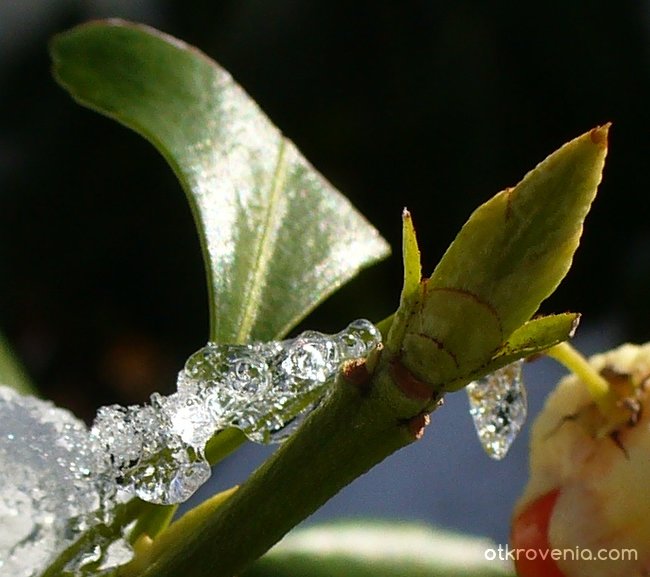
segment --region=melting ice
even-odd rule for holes
[[[522,370],[523,360],[518,360],[480,379],[469,384],[466,388],[470,405],[470,413],[473,419],[477,434],[482,445],[489,456],[498,460],[504,457],[524,424],[527,413],[527,403],[526,392],[522,379]]]
[[[177,391],[170,396],[152,395],[149,405],[124,407],[116,405],[101,408],[90,430],[70,413],[36,398],[22,396],[5,386],[0,388],[0,577],[31,577],[38,574],[90,526],[110,522],[113,507],[131,494],[153,503],[170,504],[185,501],[210,476],[210,468],[204,456],[205,445],[217,432],[228,427],[238,427],[253,441],[265,443],[282,441],[319,400],[344,361],[366,356],[380,343],[380,332],[368,321],[358,319],[338,334],[329,336],[309,330],[292,340],[244,345],[208,345],[192,355],[178,376]],[[74,561],[68,569],[82,576],[84,563],[105,569],[128,561],[127,542],[120,538],[96,545],[92,553]]]

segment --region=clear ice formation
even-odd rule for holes
[[[21,395],[7,387],[0,387],[0,577],[34,577],[90,527],[111,522],[115,506],[134,495],[152,503],[171,504],[185,501],[211,474],[204,452],[207,442],[219,431],[232,426],[241,429],[249,439],[259,443],[281,442],[324,395],[328,385],[345,361],[367,356],[381,341],[379,330],[367,320],[356,320],[340,333],[329,336],[311,330],[287,341],[239,345],[218,345],[212,342],[192,355],[178,375],[177,391],[169,396],[153,394],[149,405],[124,407],[116,405],[101,408],[90,430],[72,414],[46,401]],[[99,541],[65,568],[77,576],[119,565],[129,560],[130,548],[121,536],[103,541]]]
[[[525,387],[522,378],[523,358],[493,372],[480,379],[469,384],[466,388],[470,406],[470,411],[479,440],[488,455],[492,458],[498,460],[504,458],[526,420],[527,410],[527,400]]]
[[[331,336],[308,330],[291,340],[243,345],[219,345],[212,342],[189,357],[177,380],[177,392],[169,396],[153,394],[150,405],[125,407],[116,405],[100,408],[90,434],[102,448],[118,485],[146,501],[161,504],[179,503],[190,497],[210,476],[210,467],[204,455],[206,444],[217,432],[229,427],[240,428],[250,440],[260,443],[281,442],[293,429],[290,425],[311,410],[344,361],[365,356],[380,343],[380,332],[368,320],[356,320],[340,333]]]

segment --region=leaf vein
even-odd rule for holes
[[[287,144],[286,138],[282,138],[279,147],[277,160],[272,179],[267,212],[260,240],[256,248],[257,253],[244,300],[244,306],[237,335],[237,342],[242,343],[247,341],[251,333],[260,308],[263,285],[272,261],[273,250],[275,243],[274,233],[278,227],[277,221],[282,193],[286,177],[286,164],[285,155]]]

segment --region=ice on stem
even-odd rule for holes
[[[466,389],[470,406],[470,413],[473,419],[478,437],[487,454],[492,458],[499,460],[504,458],[526,420],[527,410],[527,401],[526,392],[522,378],[522,367],[523,361],[521,359],[467,385]]]
[[[222,345],[210,343],[192,355],[178,377],[177,392],[167,397],[154,393],[148,406],[140,407],[112,406],[101,408],[91,430],[92,437],[101,445],[117,484],[144,500],[161,504],[171,504],[185,501],[208,479],[211,470],[204,456],[205,444],[218,432],[229,427],[239,428],[253,441],[263,443],[276,442],[285,439],[296,421],[303,417],[321,397],[344,361],[365,356],[380,343],[380,333],[369,321],[357,320],[340,333],[331,336],[308,330],[292,340],[244,345]]]
[[[344,361],[367,356],[380,342],[380,333],[369,321],[357,320],[340,333],[329,336],[311,330],[287,341],[241,345],[219,345],[212,342],[192,355],[178,376],[177,391],[170,396],[152,395],[150,404],[142,406],[107,406],[100,409],[90,430],[69,412],[36,398],[22,396],[5,386],[0,388],[0,577],[35,577],[89,528],[110,522],[114,507],[132,494],[153,503],[168,504],[183,502],[210,477],[210,467],[204,456],[205,445],[218,431],[237,426],[253,441],[265,443],[283,441],[323,395]],[[122,536],[99,531],[92,545],[69,563],[65,570],[79,576],[98,572],[128,561],[131,552]]]

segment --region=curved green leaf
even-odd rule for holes
[[[599,184],[606,154],[608,126],[596,128],[566,144],[536,167],[514,188],[506,189],[478,208],[463,227],[422,289],[409,320],[403,344],[402,363],[419,378],[434,385],[449,384],[485,365],[515,330],[524,324],[537,310],[541,302],[553,292],[570,267],[573,255],[578,246],[583,223]]]
[[[358,523],[346,522],[294,531],[244,572],[241,577],[486,577],[514,577],[514,571],[504,562],[499,560],[497,548],[490,540],[445,532],[421,524],[387,523]]]
[[[387,244],[350,203],[315,171],[222,67],[194,48],[150,28],[115,20],[85,24],[55,37],[51,45],[55,76],[77,101],[130,127],[153,143],[173,168],[189,199],[202,243],[207,272],[211,314],[211,340],[222,342],[274,339],[284,334],[322,300],[367,265],[389,254]]]

